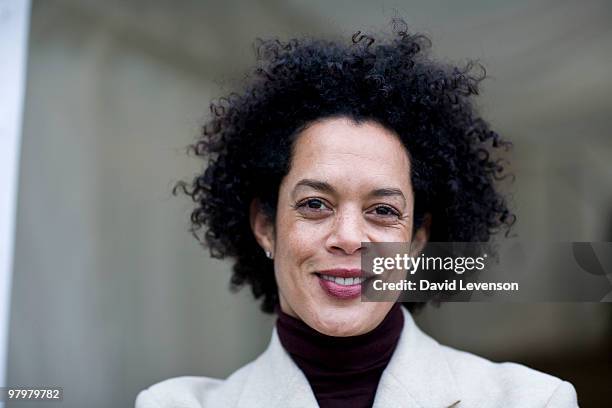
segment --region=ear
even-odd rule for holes
[[[421,225],[415,232],[412,239],[411,246],[411,250],[414,256],[418,256],[424,249],[429,239],[431,227],[431,218],[432,218],[430,213],[426,213],[424,216],[423,221]]]
[[[260,202],[258,198],[251,200],[250,209],[250,223],[251,229],[257,241],[262,248],[263,251],[269,251],[273,256],[274,252],[274,223],[267,214],[264,213]]]

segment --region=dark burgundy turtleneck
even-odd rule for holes
[[[400,304],[396,302],[378,327],[362,335],[347,337],[337,337],[325,335],[313,329],[302,321],[283,312],[277,303],[275,310],[278,316],[276,324],[277,332],[281,343],[308,380],[320,407],[327,408],[353,407],[358,408],[372,406],[380,378],[394,351],[400,336],[404,322]]]

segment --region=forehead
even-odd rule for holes
[[[354,180],[367,176],[385,178],[389,181],[400,183],[409,182],[410,161],[407,151],[396,134],[392,131],[373,121],[362,122],[358,124],[347,118],[331,118],[315,122],[301,132],[294,146],[291,168],[290,173],[302,173],[306,172],[331,177],[342,175],[350,175]]]

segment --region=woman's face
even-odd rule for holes
[[[360,286],[351,276],[360,275],[362,242],[410,242],[412,238],[413,210],[413,196],[410,179],[410,163],[408,154],[395,134],[375,122],[370,121],[357,125],[346,118],[331,118],[316,122],[302,132],[295,143],[290,170],[280,185],[275,226],[270,226],[260,212],[252,219],[254,232],[262,246],[273,253],[275,276],[278,285],[281,309],[286,313],[301,320],[319,332],[334,336],[352,336],[369,332],[382,321],[394,303],[388,302],[361,302]]]

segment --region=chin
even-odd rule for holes
[[[326,335],[338,337],[344,337],[362,334],[366,331],[367,322],[361,321],[364,317],[368,317],[362,313],[354,313],[356,310],[352,313],[348,310],[344,311],[341,309],[335,308],[331,310],[320,310],[314,320],[312,328]]]

